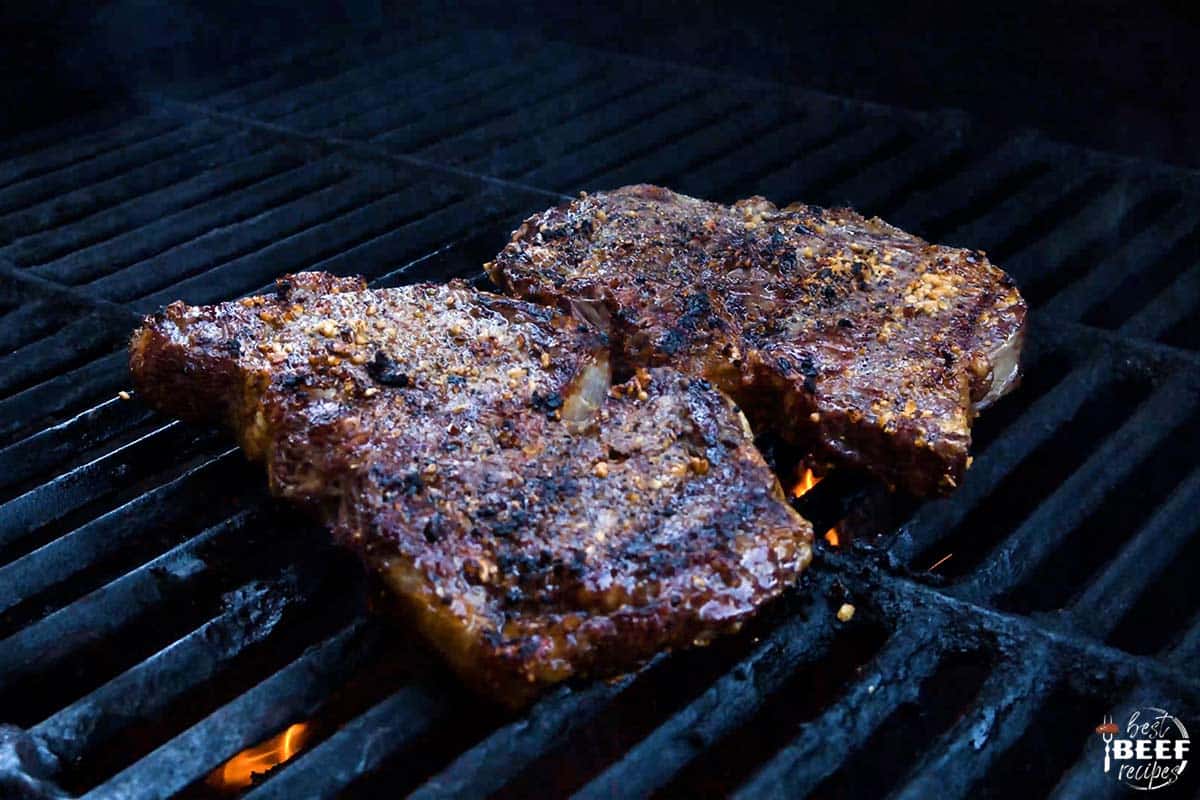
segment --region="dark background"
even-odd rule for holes
[[[28,128],[159,84],[224,68],[252,54],[301,42],[316,29],[339,25],[440,27],[466,24],[531,29],[552,37],[791,83],[836,94],[917,109],[961,109],[997,132],[1034,127],[1059,140],[1194,167],[1200,166],[1200,113],[1195,106],[1192,76],[1200,73],[1200,4],[1183,0],[1112,2],[901,3],[691,3],[675,2],[568,4],[543,2],[484,3],[291,2],[251,0],[173,3],[127,0],[93,4],[20,0],[4,4],[0,62],[1,133]]]

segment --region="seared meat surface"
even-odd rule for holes
[[[307,505],[392,588],[402,609],[464,679],[509,705],[521,705],[547,684],[578,675],[604,675],[627,670],[664,648],[681,647],[739,626],[755,609],[793,583],[811,558],[811,528],[784,502],[779,485],[757,451],[738,409],[705,381],[667,368],[641,370],[628,383],[610,388],[607,344],[597,332],[545,307],[474,291],[462,284],[367,291],[358,280],[306,273],[281,280],[276,293],[202,308],[174,303],[134,333],[130,363],[138,392],[156,407],[190,419],[221,419],[234,430],[249,456],[266,461],[272,492]]]
[[[487,270],[495,283],[516,296],[567,309],[597,323],[613,337],[620,371],[665,364],[707,378],[730,394],[750,415],[756,429],[771,430],[811,452],[815,460],[857,465],[917,494],[948,492],[960,482],[967,463],[974,414],[1015,385],[1026,307],[1012,281],[980,252],[933,245],[876,219],[867,220],[850,210],[794,205],[781,209],[758,197],[725,207],[652,186],[633,186],[580,198],[527,219]]]

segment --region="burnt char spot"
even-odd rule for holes
[[[292,282],[286,279],[280,279],[276,281],[275,291],[276,299],[283,303],[289,299],[293,286]]]
[[[423,535],[426,541],[430,543],[436,543],[444,539],[447,534],[445,519],[441,513],[435,512],[427,521],[423,530]]]
[[[222,346],[230,355],[236,358],[241,356],[243,351],[240,341],[234,338],[230,338],[223,343]]]
[[[397,491],[406,496],[411,497],[421,492],[425,485],[418,471],[412,471],[399,475],[389,472],[383,467],[379,465],[373,465],[370,470],[371,477],[383,491]]]
[[[371,378],[381,384],[401,388],[409,387],[410,381],[409,376],[402,371],[399,364],[381,350],[377,350],[372,361],[367,366],[367,371]]]
[[[552,393],[544,395],[538,392],[534,392],[531,397],[531,403],[534,409],[549,414],[553,413],[562,407],[564,401],[561,395],[557,393]]]
[[[854,327],[854,323],[850,319],[846,318],[842,318],[838,320],[838,327],[843,328],[850,328]]]

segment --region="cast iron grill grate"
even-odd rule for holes
[[[42,756],[23,761],[73,794],[104,798],[213,795],[204,777],[233,754],[304,720],[312,727],[306,751],[251,790],[251,797],[501,794],[823,796],[1103,795],[1116,787],[1100,773],[1091,727],[1132,704],[1160,704],[1189,721],[1200,712],[1200,600],[1188,567],[1197,562],[1200,473],[1194,455],[1200,364],[1193,325],[1200,301],[1200,181],[1194,175],[1071,149],[1028,135],[997,141],[959,116],[914,114],[514,35],[486,31],[335,37],[7,145],[0,153],[0,712]],[[702,650],[661,657],[634,676],[556,691],[519,719],[479,707],[412,641],[365,612],[367,588],[355,563],[329,546],[321,532],[266,497],[261,478],[218,432],[187,427],[114,397],[126,384],[124,341],[141,314],[175,299],[207,303],[255,291],[283,272],[307,269],[364,274],[377,285],[474,275],[522,217],[577,191],[647,181],[726,202],[749,194],[855,207],[937,240],[987,249],[1026,286],[1035,309],[1026,385],[980,421],[975,468],[954,497],[916,507],[889,507],[887,531],[822,554],[800,591],[735,637]],[[846,484],[830,479],[803,502],[833,509]],[[833,618],[843,601],[859,607],[848,625]]]

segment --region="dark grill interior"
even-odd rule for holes
[[[302,48],[6,142],[0,151],[0,718],[18,727],[0,735],[0,788],[47,778],[72,794],[109,798],[215,795],[205,776],[232,755],[304,720],[312,723],[306,752],[259,783],[251,797],[500,795],[917,797],[1104,796],[1120,787],[1101,772],[1091,730],[1105,713],[1147,704],[1200,720],[1200,594],[1193,575],[1200,553],[1197,405],[1200,401],[1200,179],[1195,174],[1058,145],[1032,134],[1000,139],[958,114],[916,114],[524,36],[486,31],[380,36],[338,30]],[[773,200],[852,205],[931,239],[984,249],[1016,277],[1034,308],[1024,387],[980,420],[974,469],[954,497],[917,506],[836,474],[799,502],[825,529],[855,509],[888,525],[837,550],[825,546],[801,589],[733,639],[657,660],[632,677],[555,691],[523,717],[508,717],[469,696],[412,640],[366,610],[370,591],[355,561],[328,545],[324,532],[267,498],[260,468],[247,465],[225,436],[165,419],[115,395],[128,384],[123,344],[142,314],[175,299],[207,303],[256,291],[284,272],[311,269],[366,275],[377,286],[474,275],[523,217],[577,192],[641,180],[724,202],[760,192]],[[859,612],[845,625],[833,615],[848,600]]]

